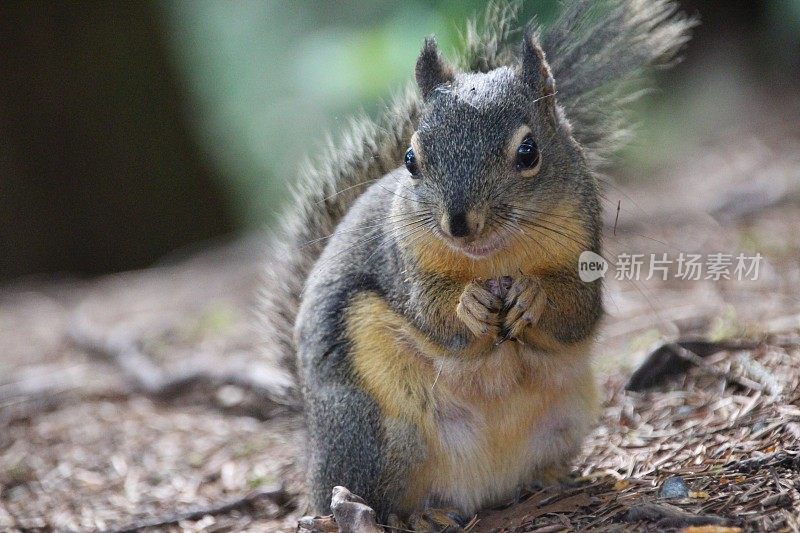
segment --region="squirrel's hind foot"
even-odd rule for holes
[[[452,508],[428,508],[423,510],[412,513],[408,520],[408,524],[412,530],[418,533],[454,533],[461,532],[470,520],[459,511]]]

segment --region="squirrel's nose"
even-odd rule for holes
[[[449,232],[452,237],[465,237],[470,234],[470,230],[467,219],[467,214],[464,212],[453,213],[449,218]]]
[[[479,235],[483,228],[483,217],[476,212],[472,211],[459,211],[451,213],[445,213],[442,219],[442,228],[451,236],[456,238],[475,237]]]

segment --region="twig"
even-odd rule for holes
[[[758,347],[762,343],[747,341],[723,341],[717,342],[698,339],[686,339],[663,344],[653,350],[648,358],[634,373],[626,386],[626,390],[637,391],[643,391],[658,385],[666,379],[673,376],[683,374],[693,365],[697,366],[710,373],[724,378],[728,381],[753,390],[763,390],[763,385],[752,380],[719,370],[706,363],[703,358],[722,351],[733,351],[752,350]]]
[[[80,389],[76,386],[67,390],[57,387],[44,387],[34,392],[30,391],[14,396],[14,390],[10,395],[0,394],[0,427],[29,420],[38,415],[56,410],[77,401],[101,401],[106,400],[117,401],[130,395],[131,391],[127,390],[112,390],[84,392],[77,394]]]
[[[49,371],[26,372],[10,376],[10,382],[0,384],[0,425],[9,424],[31,419],[35,415],[54,410],[75,399],[118,399],[127,395],[130,391],[117,388],[99,388],[92,386],[87,387],[86,378],[78,366]]]
[[[748,473],[755,472],[768,466],[777,466],[794,470],[800,470],[800,453],[784,450],[772,453],[762,457],[729,462],[724,466],[733,470]]]
[[[217,389],[224,386],[234,386],[250,392],[259,400],[253,412],[247,413],[262,419],[267,419],[283,412],[295,412],[300,409],[298,401],[292,389],[280,381],[258,380],[248,374],[228,370],[220,373],[213,373],[205,369],[201,369],[169,373],[154,363],[142,350],[138,341],[123,335],[90,334],[88,328],[77,323],[68,332],[68,339],[79,348],[90,354],[100,357],[116,365],[123,373],[133,391],[161,401],[172,400],[194,388]]]
[[[279,513],[271,516],[275,518],[283,516],[294,509],[294,503],[292,499],[285,491],[282,486],[274,486],[252,492],[239,499],[230,502],[207,507],[203,507],[159,518],[134,522],[124,526],[106,531],[105,533],[134,533],[147,528],[155,528],[178,524],[182,521],[187,521],[199,520],[208,515],[215,516],[226,514],[236,511],[240,511],[248,513],[258,512],[258,505],[263,502],[270,502],[279,508]]]
[[[675,528],[690,526],[709,525],[723,525],[728,522],[724,518],[714,515],[698,515],[687,512],[675,506],[668,504],[647,503],[631,507],[625,516],[625,522],[638,522],[642,521],[655,522],[657,526],[664,528],[668,527]]]
[[[696,366],[713,375],[723,378],[730,383],[734,383],[746,388],[756,391],[763,391],[765,387],[759,383],[742,376],[738,376],[730,372],[726,371],[720,370],[710,365],[701,357],[695,353],[679,346],[676,352],[677,356],[690,362]]]

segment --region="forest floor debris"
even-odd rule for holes
[[[253,384],[287,381],[259,357],[259,341],[250,312],[261,274],[261,249],[249,240],[231,248],[145,271],[122,274],[89,282],[28,280],[0,289],[0,531],[105,531],[135,526],[144,531],[294,531],[306,508],[302,498],[302,425],[297,413],[263,400]],[[572,487],[530,490],[520,503],[480,513],[468,526],[469,531],[646,531],[681,530],[690,533],[749,531],[799,531],[800,485],[800,305],[800,205],[792,198],[719,221],[708,215],[714,206],[693,204],[690,217],[675,195],[667,206],[663,191],[625,194],[616,235],[608,227],[606,247],[610,254],[634,250],[665,251],[749,250],[763,253],[767,258],[757,282],[700,280],[689,282],[655,279],[632,283],[607,278],[607,317],[597,349],[596,363],[606,396],[600,422],[575,465],[581,480]],[[87,318],[92,331],[133,341],[156,377],[153,391],[117,360],[123,351],[107,349],[99,359],[71,340],[76,317]],[[730,177],[698,169],[663,181],[694,203],[715,198],[708,191],[724,189]],[[279,483],[290,499],[289,506],[264,497],[255,511],[248,497]],[[796,149],[785,158],[767,154],[789,177],[797,175]],[[670,478],[683,480],[688,497],[660,497]],[[192,376],[193,387],[152,395],[176,377]],[[742,173],[741,181],[774,179],[757,165]],[[707,354],[686,343],[699,337],[721,349]],[[613,218],[619,195],[609,191],[607,211]],[[656,212],[658,216],[631,216],[632,196],[639,211]],[[647,377],[631,385],[628,378],[640,366]],[[671,377],[655,369],[657,363],[672,368]],[[642,366],[648,355],[658,352],[658,358]],[[714,157],[727,160],[725,147]],[[644,197],[662,206],[651,209]]]

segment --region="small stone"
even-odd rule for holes
[[[678,476],[673,476],[666,479],[663,484],[659,493],[659,497],[663,499],[681,499],[689,497],[689,489],[682,477]]]
[[[240,387],[233,385],[225,385],[218,389],[216,394],[217,400],[223,407],[230,408],[241,404],[245,398],[245,391]]]
[[[345,487],[335,486],[332,491],[331,509],[337,524],[341,533],[383,533],[384,529],[377,525],[375,511],[367,505],[361,497],[353,494]]]

